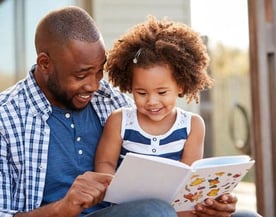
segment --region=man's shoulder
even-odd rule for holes
[[[25,95],[21,82],[18,83],[8,88],[0,93],[0,108],[7,106],[10,106],[12,103],[14,107],[15,106],[18,104],[19,104],[20,98],[24,97]]]
[[[100,81],[100,84],[98,90],[96,91],[97,93],[106,97],[111,97],[115,95],[125,95],[119,91],[118,88],[113,87],[110,83],[103,79],[103,80]]]
[[[5,130],[9,131],[9,130],[13,131],[15,126],[18,126],[22,119],[22,110],[26,111],[28,110],[28,106],[27,105],[28,101],[24,95],[25,94],[22,87],[20,83],[17,83],[17,84],[5,90],[0,93],[0,120],[1,126],[0,130],[2,135]]]
[[[119,107],[125,106],[129,106],[133,104],[133,101],[131,97],[124,93],[120,92],[120,90],[119,89],[112,86],[111,84],[104,80],[101,80],[99,89],[97,91],[95,95],[96,98],[101,98],[106,102],[108,103],[109,102],[112,104],[119,105]]]
[[[91,102],[100,120],[102,125],[104,125],[106,120],[111,113],[115,110],[125,106],[128,107],[133,105],[133,101],[132,98],[125,94],[121,93],[121,92],[106,81],[102,80],[100,83],[100,85],[99,89],[95,92]]]

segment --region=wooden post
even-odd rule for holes
[[[204,153],[204,157],[212,157],[214,154],[214,150],[213,152],[214,147],[213,140],[213,103],[211,99],[211,91],[213,90],[206,90],[200,93],[200,114],[204,120],[205,121],[205,125],[206,131],[205,136]],[[206,36],[202,36],[203,41],[207,47],[208,50],[208,37]],[[210,75],[211,73],[210,68],[209,67],[208,72]]]
[[[256,185],[257,207],[258,212],[263,216],[276,216],[276,137],[276,111],[275,113],[276,105],[276,66],[275,68],[276,59],[275,55],[276,51],[276,0],[248,0],[249,28],[250,50],[250,71],[251,83],[252,105],[252,135],[253,155],[256,161]]]

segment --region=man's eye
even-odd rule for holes
[[[85,75],[79,75],[75,77],[78,79],[83,79],[87,76]]]
[[[103,70],[101,70],[97,72],[96,77],[98,81],[102,79],[103,77]]]

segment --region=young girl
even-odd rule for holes
[[[127,152],[132,152],[150,155],[157,155],[181,161],[189,165],[203,156],[203,147],[205,131],[204,120],[198,115],[176,107],[176,101],[178,97],[186,97],[187,103],[193,100],[199,103],[199,92],[212,86],[213,81],[207,73],[208,59],[207,50],[200,36],[186,25],[164,19],[158,20],[154,17],[150,16],[146,22],[137,25],[116,41],[109,53],[105,69],[109,72],[109,80],[123,92],[132,92],[136,107],[130,108],[124,108],[114,111],[107,120],[96,154],[95,163],[95,171],[114,174],[119,162]]]

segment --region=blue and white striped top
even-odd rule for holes
[[[139,125],[137,118],[137,108],[122,108],[122,119],[121,136],[123,141],[122,145],[121,154],[123,156],[128,152],[141,153],[139,154],[155,155],[172,159],[179,160],[181,159],[182,153],[187,139],[190,132],[191,122],[192,113],[183,110],[177,107],[177,117],[175,122],[171,128],[164,134],[160,135],[152,135],[144,131]]]

